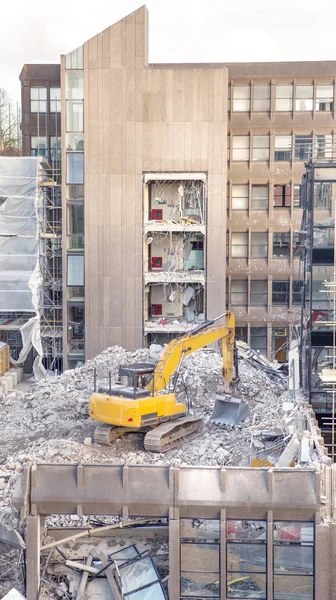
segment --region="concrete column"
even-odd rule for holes
[[[174,512],[174,518],[169,518],[169,597],[176,600],[179,600],[180,596],[180,528],[179,511],[175,509]]]
[[[336,600],[336,578],[335,571],[333,568],[333,564],[335,564],[335,556],[336,528],[333,524],[322,525],[316,525],[315,534],[315,597],[319,600]]]
[[[26,594],[27,600],[37,600],[40,582],[40,515],[36,516],[28,516],[27,520],[26,539]]]
[[[266,536],[267,548],[266,566],[267,580],[266,578],[267,584],[267,590],[266,594],[268,600],[273,600],[273,512],[271,509],[267,514],[267,532]]]
[[[220,596],[221,600],[226,600],[227,596],[226,594],[227,590],[226,584],[227,576],[227,568],[226,545],[226,509],[222,509],[220,516]]]

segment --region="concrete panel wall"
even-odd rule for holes
[[[223,312],[225,299],[226,164],[227,106],[227,69],[223,67],[204,69],[192,68],[180,69],[168,68],[156,69],[148,68],[147,46],[148,32],[147,8],[143,7],[84,44],[85,209],[85,286],[86,360],[109,345],[121,344],[131,349],[142,345],[143,295],[142,254],[143,235],[142,180],[145,171],[197,171],[206,172],[208,177],[208,266],[207,314],[211,317]]]

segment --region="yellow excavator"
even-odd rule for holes
[[[144,446],[147,451],[164,452],[179,445],[187,439],[195,438],[202,430],[202,420],[188,415],[185,404],[177,402],[174,390],[180,366],[184,358],[199,349],[220,340],[222,344],[223,368],[222,370],[226,393],[231,391],[235,361],[235,317],[230,311],[212,320],[209,320],[179,338],[174,339],[166,346],[158,363],[154,365],[147,363],[138,363],[122,364],[119,369],[119,378],[117,383],[107,388],[100,388],[90,396],[90,417],[103,424],[95,429],[94,442],[101,444],[111,444],[119,437],[130,432],[145,431]],[[214,326],[215,322],[224,317],[225,321],[224,325]]]

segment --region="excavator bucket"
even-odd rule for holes
[[[249,410],[247,403],[240,399],[227,395],[216,395],[214,408],[210,420],[218,424],[225,425],[229,425],[233,426],[242,421],[247,417]]]

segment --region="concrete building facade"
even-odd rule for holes
[[[334,131],[335,63],[148,64],[148,12],[144,6],[62,58],[63,222],[63,273],[64,361],[70,367],[117,343],[130,349],[153,342],[164,342],[209,317],[215,317],[229,307],[237,314],[237,335],[262,352],[285,362],[287,349],[299,320],[303,276],[295,256],[302,215],[300,188],[305,162],[315,155],[331,154]]]

